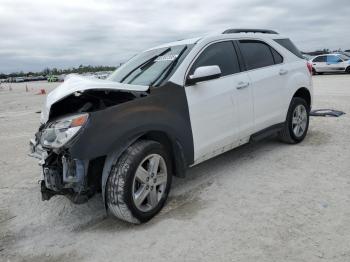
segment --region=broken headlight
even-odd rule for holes
[[[88,114],[79,114],[81,115],[76,115],[60,119],[50,124],[47,128],[43,130],[40,141],[41,141],[42,146],[53,148],[58,148],[62,146],[68,142],[73,136],[77,134],[80,129],[84,126],[88,119]]]

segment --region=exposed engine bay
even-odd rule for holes
[[[52,104],[49,112],[48,121],[40,126],[38,131],[30,142],[31,151],[30,155],[39,159],[39,165],[41,165],[43,170],[43,177],[41,181],[41,191],[43,200],[48,200],[55,195],[65,195],[77,204],[86,202],[92,196],[97,192],[101,192],[101,177],[105,157],[100,157],[90,160],[73,159],[70,155],[68,148],[69,144],[73,142],[79,131],[88,121],[89,113],[98,111],[124,103],[139,98],[147,96],[148,92],[141,92],[118,90],[91,90],[77,91]]]
[[[63,115],[75,113],[94,112],[92,111],[102,110],[108,107],[117,105],[125,102],[130,101],[138,97],[148,96],[146,92],[140,93],[120,91],[104,90],[88,90],[86,91],[78,91],[71,95],[63,99],[52,105],[50,110],[49,119],[54,119]]]

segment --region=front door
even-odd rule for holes
[[[346,66],[343,61],[339,56],[335,55],[327,55],[327,68],[329,69],[328,72],[341,72],[345,71]]]
[[[237,145],[242,134],[240,127],[250,120],[253,125],[253,119],[252,108],[245,110],[244,105],[247,107],[252,107],[251,95],[248,76],[245,72],[241,72],[237,58],[235,49],[231,41],[212,43],[201,52],[191,67],[188,75],[192,75],[196,68],[203,66],[218,65],[222,73],[220,78],[210,80],[196,83],[185,87],[188,102],[194,143],[195,159],[195,163],[205,160],[230,149]],[[241,123],[240,113],[243,113],[246,118]],[[249,115],[248,111],[252,113]]]

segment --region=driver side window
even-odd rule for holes
[[[195,62],[192,66],[188,75],[192,75],[196,68],[203,66],[208,66],[215,65],[219,66],[222,74],[220,75],[224,76],[240,72],[239,63],[238,65],[238,60],[232,41],[221,42],[215,43],[206,48],[199,56]]]

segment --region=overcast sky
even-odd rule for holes
[[[168,1],[164,0],[121,0],[0,0],[0,72],[8,73],[14,71],[39,71],[47,67],[66,68],[82,64],[103,65],[116,65],[138,52],[158,44],[185,38],[196,37],[210,32],[221,31],[228,28],[263,28],[274,29],[281,33],[290,37],[301,50],[310,51],[318,48],[343,49],[350,49],[350,0],[295,0],[291,1],[267,0],[203,0],[199,1],[185,0]]]

